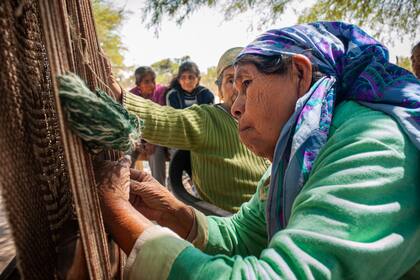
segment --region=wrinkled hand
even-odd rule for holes
[[[130,201],[134,207],[149,219],[155,221],[161,225],[168,227],[178,233],[181,237],[185,238],[191,230],[194,218],[194,214],[192,209],[177,199],[163,186],[148,173],[132,169],[130,169],[131,179]]]
[[[130,201],[134,207],[148,218],[157,222],[161,221],[163,215],[166,213],[174,212],[185,205],[174,197],[170,192],[148,173],[139,170],[131,169],[130,172],[131,179]]]
[[[149,227],[154,225],[132,206],[129,201],[130,183],[130,161],[127,159],[123,159],[117,162],[105,161],[99,161],[94,163],[95,177],[97,184],[103,219],[106,226],[108,228],[120,247],[128,254],[131,250],[137,238]]]
[[[98,187],[99,194],[102,200],[122,200],[129,201],[130,181],[130,159],[124,158],[119,161],[107,161],[103,160],[94,162],[95,175],[95,179],[97,183]]]

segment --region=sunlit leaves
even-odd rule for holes
[[[376,36],[389,42],[399,40],[401,34],[408,35],[413,39],[419,34],[420,18],[420,7],[419,0],[373,0],[369,1],[363,0],[318,0],[314,5],[307,8],[302,11],[297,11],[299,16],[299,22],[308,22],[320,20],[338,20],[345,21],[357,24],[363,28],[368,28],[374,31]],[[212,0],[150,0],[146,2],[143,12],[144,17],[147,21],[149,27],[155,27],[157,30],[164,17],[174,20],[177,24],[182,24],[185,20],[189,16],[198,9],[205,6],[214,7],[217,5],[224,14],[226,21],[239,14],[251,11],[257,19],[256,23],[258,28],[262,27],[267,24],[272,24],[285,12],[287,7],[293,8],[303,1],[293,0],[228,0],[224,1]]]

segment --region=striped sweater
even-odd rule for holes
[[[226,210],[236,212],[242,203],[248,201],[256,190],[257,183],[269,164],[266,160],[255,155],[240,142],[237,130],[237,123],[231,115],[218,106],[210,105],[193,106],[187,109],[179,110],[166,106],[160,106],[142,98],[126,92],[124,99],[124,105],[128,111],[137,115],[145,122],[142,132],[142,137],[151,143],[169,147],[191,151],[192,175],[199,194],[204,200]]]

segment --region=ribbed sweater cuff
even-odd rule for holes
[[[201,212],[194,208],[196,226],[197,228],[197,234],[195,238],[192,242],[193,245],[197,248],[203,251],[206,247],[208,242],[208,224],[207,217]]]

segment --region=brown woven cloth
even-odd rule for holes
[[[71,202],[62,146],[59,140],[58,126],[51,91],[51,86],[46,55],[41,36],[37,11],[34,4],[21,5],[15,1],[1,1],[0,6],[0,60],[3,64],[0,71],[0,181],[19,259],[19,265],[25,278],[51,279],[55,270],[55,243],[58,239],[60,226],[71,216]]]
[[[91,5],[88,0],[20,0],[2,0],[0,4],[0,118],[0,181],[5,207],[15,243],[19,270],[22,277],[28,279],[56,279],[62,277],[59,273],[59,266],[63,244],[69,240],[69,236],[80,237],[81,242],[77,243],[82,255],[86,256],[86,264],[90,279],[111,279],[111,266],[107,239],[104,230],[89,156],[84,151],[79,142],[66,128],[59,104],[55,76],[66,71],[71,71],[76,73],[87,81],[91,88],[100,87],[106,90],[106,83],[102,81],[107,77],[103,61],[99,54],[99,46],[92,17]],[[108,153],[108,158],[119,157],[113,153]]]

